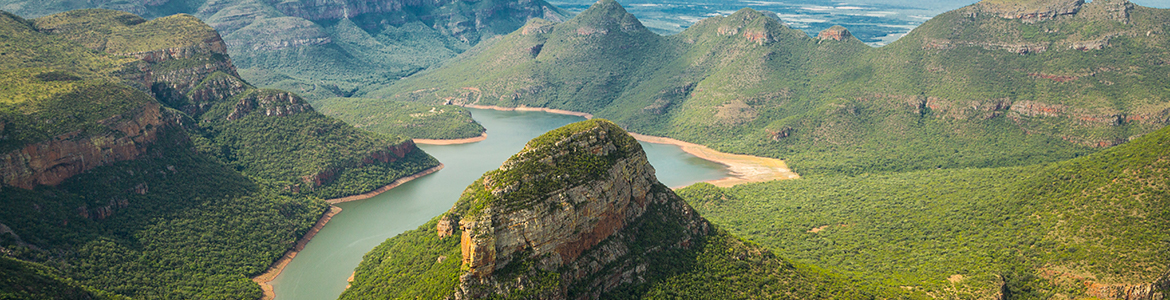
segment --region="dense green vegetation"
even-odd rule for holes
[[[1018,299],[1050,298],[1057,294],[1084,295],[1088,282],[1107,284],[1134,284],[1154,282],[1165,273],[1170,262],[1170,172],[1170,127],[1146,135],[1135,141],[1075,160],[1024,167],[924,171],[885,175],[837,176],[812,176],[797,180],[743,185],[725,190],[703,183],[678,191],[699,211],[732,232],[753,239],[787,257],[849,275],[853,279],[872,286],[910,286],[914,292],[928,295],[985,296],[998,292],[1000,283]]]
[[[439,218],[437,217],[417,229],[405,232],[389,239],[366,254],[355,271],[355,275],[350,287],[341,295],[339,299],[439,299],[452,294],[459,284],[460,267],[462,260],[457,229],[454,236],[440,239],[434,230]]]
[[[622,285],[600,296],[605,299],[699,299],[718,295],[722,299],[873,299],[873,295],[850,285],[841,278],[809,266],[795,265],[750,242],[745,241],[721,230],[695,240],[689,249],[669,247],[664,249],[662,245],[675,243],[683,229],[677,222],[688,217],[672,215],[673,210],[653,205],[638,222],[628,226],[625,241],[629,242],[634,263],[650,266],[643,276],[644,283]],[[418,228],[391,238],[368,253],[356,270],[353,285],[342,294],[341,299],[420,299],[442,298],[452,294],[459,285],[461,255],[458,228],[451,237],[439,238],[435,231],[438,217]],[[517,260],[502,268],[499,273],[515,273],[538,268],[526,260]],[[579,284],[568,286],[570,296],[594,293],[587,285],[588,280],[582,280]],[[559,274],[544,283],[528,287],[526,292],[559,287]]]
[[[377,99],[353,98],[331,98],[312,102],[315,109],[322,113],[342,120],[356,127],[382,134],[423,139],[456,139],[476,137],[484,133],[485,128],[473,120],[470,111],[462,107],[446,105],[429,105],[412,102],[388,101]]]
[[[728,16],[705,19],[679,34],[665,37],[648,32],[614,1],[601,1],[571,20],[560,24],[534,20],[517,32],[477,47],[460,57],[368,96],[418,102],[546,107],[581,111],[612,120],[631,131],[704,144],[721,151],[783,158],[800,174],[855,174],[953,168],[1018,166],[1065,160],[1094,152],[1096,147],[1114,145],[1164,126],[1170,102],[1167,73],[1166,36],[1146,33],[1167,31],[1170,12],[1163,9],[1118,6],[1120,1],[1086,2],[1076,16],[1035,23],[1004,19],[990,13],[975,13],[982,3],[940,15],[888,46],[873,49],[856,40],[817,40],[762,13],[745,9]],[[1033,49],[1022,55],[1017,48]]]
[[[310,198],[293,198],[264,190],[250,179],[205,155],[194,153],[182,130],[169,129],[149,151],[155,158],[121,162],[73,177],[56,187],[40,186],[35,191],[5,186],[0,192],[0,204],[7,208],[0,213],[0,221],[11,228],[22,241],[37,246],[40,250],[6,240],[4,246],[13,249],[17,258],[42,262],[61,271],[63,275],[95,288],[137,298],[258,298],[261,289],[248,278],[262,272],[314,223],[325,209],[324,202]]]
[[[80,9],[38,18],[34,21],[38,29],[68,38],[92,49],[118,54],[142,52],[155,50],[188,47],[202,44],[206,41],[218,38],[217,31],[190,15],[174,15],[148,21],[136,15],[125,12],[100,9]]]
[[[304,193],[323,198],[334,198],[367,192],[388,184],[395,180],[438,165],[438,161],[412,146],[400,145],[409,141],[401,136],[388,136],[363,131],[341,121],[315,112],[300,98],[283,91],[254,89],[217,104],[201,116],[200,134],[208,140],[201,147],[203,151],[214,154],[226,163],[246,175],[261,179],[268,185],[298,193]],[[238,104],[243,102],[255,105],[254,111],[238,119],[228,120],[228,116],[244,112]],[[308,110],[285,116],[267,116],[267,112],[293,109],[298,106]],[[309,176],[317,176],[322,182],[314,182]],[[285,99],[291,99],[291,103],[284,103]]]
[[[62,278],[52,269],[38,264],[17,260],[0,255],[0,298],[7,299],[124,299],[117,296],[80,285],[70,279]]]
[[[597,179],[619,159],[644,160],[644,154],[634,139],[610,121],[594,119],[566,125],[532,140],[498,170],[490,171],[466,189],[451,210],[416,229],[391,238],[367,254],[357,269],[351,287],[342,295],[341,299],[383,299],[444,298],[455,294],[457,290],[488,289],[486,299],[529,299],[550,297],[620,299],[696,299],[717,296],[722,299],[871,299],[879,294],[858,289],[841,278],[812,267],[793,264],[752,243],[740,239],[718,228],[712,228],[667,187],[657,182],[649,188],[645,210],[619,227],[616,232],[576,256],[578,261],[551,268],[529,249],[510,254],[506,258],[487,256],[506,264],[490,271],[489,287],[475,281],[460,281],[469,268],[460,261],[469,241],[459,225],[446,237],[438,237],[437,224],[451,220],[477,220],[488,222],[502,216],[540,202],[563,203],[555,200],[565,189],[582,186],[606,186]],[[613,277],[624,272],[635,272],[633,282],[617,283]],[[545,209],[524,208],[536,214]],[[499,234],[481,232],[478,227],[473,234]],[[586,155],[603,161],[585,159]],[[628,178],[616,178],[612,180],[637,180]],[[484,184],[492,185],[489,193]]]
[[[145,135],[133,141],[139,159],[107,163],[68,178],[58,186],[38,186],[30,190],[0,184],[0,224],[13,232],[0,234],[0,254],[5,275],[0,290],[0,297],[122,298],[113,294],[142,299],[256,299],[262,292],[252,280],[294,244],[327,209],[322,199],[364,193],[439,163],[407,143],[406,137],[371,134],[316,112],[300,97],[283,91],[257,89],[228,73],[202,68],[210,62],[231,62],[213,49],[186,49],[194,58],[146,62],[127,57],[111,56],[101,51],[133,52],[192,46],[216,46],[205,43],[216,34],[210,27],[187,15],[147,21],[131,14],[104,10],[84,10],[29,21],[4,13],[0,18],[0,99],[0,151],[8,152],[54,138],[66,149],[39,146],[33,155],[58,155],[68,159],[80,154],[69,146],[109,148],[109,142],[126,133],[113,131],[111,124],[151,113],[161,115],[161,124],[131,124]],[[160,102],[141,90],[150,89],[166,101]]]

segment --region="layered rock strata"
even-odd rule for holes
[[[709,224],[695,213],[685,202],[656,180],[655,172],[637,141],[611,122],[597,119],[570,125],[529,142],[523,151],[509,159],[499,170],[490,172],[470,187],[453,209],[441,219],[436,228],[438,236],[451,236],[459,227],[463,269],[455,299],[468,299],[523,293],[545,299],[568,299],[570,287],[588,292],[573,297],[594,298],[622,284],[639,283],[647,269],[660,267],[638,262],[637,257],[672,248],[688,248],[693,239],[711,232]],[[639,224],[649,221],[664,222],[679,230],[679,234],[669,236],[655,249],[647,250],[630,246],[648,233]]]

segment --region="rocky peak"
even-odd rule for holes
[[[851,33],[844,27],[839,25],[835,25],[827,29],[820,31],[818,35],[818,39],[823,40],[828,40],[843,41],[848,39],[852,37]]]
[[[669,211],[668,221],[684,230],[662,247],[689,247],[692,235],[708,234],[708,224],[671,191],[658,182],[641,146],[623,130],[609,121],[595,119],[572,124],[545,134],[529,142],[522,151],[503,163],[500,169],[487,173],[468,188],[455,205],[438,223],[436,230],[440,237],[453,235],[458,226],[464,268],[456,298],[469,299],[520,292],[534,294],[543,299],[564,299],[569,286],[582,285],[593,287],[600,291],[611,289],[623,282],[636,282],[638,272],[645,272],[648,266],[631,263],[632,258],[646,253],[633,253],[628,243],[637,237],[634,225],[649,211]],[[531,284],[541,278],[557,278],[558,284]]]
[[[977,4],[983,12],[990,13],[1006,19],[1017,19],[1027,22],[1035,22],[1054,19],[1063,16],[1076,14],[1084,4],[1084,0],[983,0]]]
[[[616,32],[631,33],[650,33],[636,17],[629,13],[617,2],[613,0],[600,0],[565,24],[575,27],[578,35],[603,35]]]
[[[776,41],[786,36],[795,37],[804,36],[803,32],[794,35],[795,31],[787,27],[774,13],[745,8],[725,17],[714,17],[702,20],[693,27],[712,27],[715,35],[727,37],[739,37],[760,45]]]

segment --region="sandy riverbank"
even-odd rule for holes
[[[520,106],[516,107],[510,107],[490,106],[469,104],[462,107],[480,109],[489,109],[503,111],[536,111],[557,114],[579,116],[588,119],[592,119],[594,115],[587,113],[564,110],[535,107]]]
[[[486,131],[479,136],[470,138],[458,139],[413,139],[413,142],[417,144],[434,145],[447,145],[464,144],[482,141],[488,137]]]
[[[261,300],[271,300],[275,298],[273,287],[268,283],[275,279],[292,260],[308,243],[329,221],[334,216],[342,211],[341,207],[334,206],[330,206],[328,211],[317,221],[304,236],[299,239],[293,249],[288,251],[264,273],[251,279],[260,285],[264,294]]]
[[[335,204],[366,199],[370,198],[394,188],[402,184],[418,178],[438,171],[444,168],[444,164],[439,164],[438,166],[430,168],[410,176],[399,178],[390,184],[369,192],[357,195],[331,199],[325,201],[330,204]]]
[[[723,153],[709,148],[707,146],[691,143],[670,138],[645,135],[629,132],[637,140],[650,143],[675,145],[680,147],[683,151],[700,158],[727,166],[731,172],[730,176],[715,180],[706,181],[719,187],[728,187],[743,183],[790,179],[796,179],[800,176],[787,167],[786,163],[779,159],[747,155]],[[556,109],[528,107],[522,106],[514,108],[478,105],[465,105],[464,107],[480,109],[489,109],[505,111],[539,111],[557,114],[579,116],[589,119],[593,118],[593,114]]]
[[[731,176],[721,179],[706,181],[717,186],[728,187],[743,183],[790,179],[796,179],[801,177],[789,169],[784,161],[779,159],[746,155],[724,153],[711,149],[706,146],[663,137],[650,136],[633,133],[629,133],[640,141],[651,143],[676,145],[680,147],[683,151],[700,158],[726,165],[731,172]]]
[[[363,194],[339,198],[325,200],[330,206],[328,211],[324,213],[320,219],[314,224],[306,234],[299,239],[293,248],[289,250],[279,259],[273,264],[269,268],[266,272],[251,279],[260,285],[264,294],[261,300],[274,300],[276,295],[273,288],[269,282],[275,279],[283,270],[325,225],[336,215],[342,211],[341,207],[333,206],[332,204],[367,199],[394,188],[412,180],[435,172],[442,169],[445,165],[441,164],[407,177],[399,178],[390,184],[369,192]]]

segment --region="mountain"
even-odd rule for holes
[[[298,95],[280,90],[258,89],[238,77],[225,43],[214,29],[190,15],[178,15],[147,20],[125,12],[93,9],[67,12],[31,20],[0,12],[0,87],[0,205],[0,254],[45,266],[6,264],[5,273],[19,274],[2,292],[23,295],[72,286],[78,293],[114,294],[137,298],[258,298],[262,290],[248,278],[262,273],[317,221],[328,208],[322,199],[364,193],[439,164],[405,137],[373,134],[320,114]]]
[[[743,241],[706,221],[668,188],[659,182],[639,143],[610,121],[596,119],[567,125],[529,141],[521,151],[470,185],[450,211],[415,230],[389,239],[365,256],[342,299],[424,298],[485,299],[576,299],[665,297],[691,299],[706,298],[716,295],[729,299],[783,298],[798,299],[863,299],[873,297],[820,271],[791,263],[750,242]]]
[[[387,101],[383,99],[351,98],[330,98],[317,101],[312,105],[320,112],[335,117],[364,130],[387,135],[399,135],[419,139],[454,139],[471,138],[483,135],[486,129],[473,119],[470,111],[462,107],[448,105],[444,106],[413,102],[395,101]]]
[[[1161,299],[1170,294],[1170,171],[1170,128],[1163,128],[1124,144],[1072,160],[1031,166],[980,169],[934,170],[883,175],[806,177],[800,180],[750,184],[724,189],[707,184],[695,185],[678,191],[695,209],[732,233],[742,235],[797,261],[822,267],[871,285],[903,286],[913,293],[936,298],[969,299]]]
[[[1170,101],[1165,74],[1170,55],[1165,48],[1169,11],[1138,6],[1124,1],[1053,1],[986,1],[936,16],[893,44],[870,49],[841,27],[829,28],[814,38],[784,25],[774,14],[744,9],[730,15],[707,18],[675,36],[659,36],[648,32],[614,1],[600,1],[571,20],[558,24],[535,20],[499,40],[477,46],[439,68],[423,72],[367,96],[395,100],[439,103],[545,107],[581,111],[612,120],[632,131],[704,144],[722,151],[783,158],[800,174],[863,174],[946,168],[1017,166],[1065,160],[1113,146],[1163,127],[1170,119]]]
[[[124,11],[152,18],[190,14],[214,27],[223,37],[229,51],[244,78],[259,86],[293,91],[313,100],[362,94],[367,89],[387,86],[396,80],[455,56],[485,39],[513,31],[533,16],[557,21],[566,18],[565,12],[541,0],[531,1],[492,0],[470,2],[446,0],[425,2],[395,0],[277,1],[225,0],[132,0],[128,1],[16,0],[0,0],[0,9],[26,17],[39,17],[77,9],[98,8]]]

